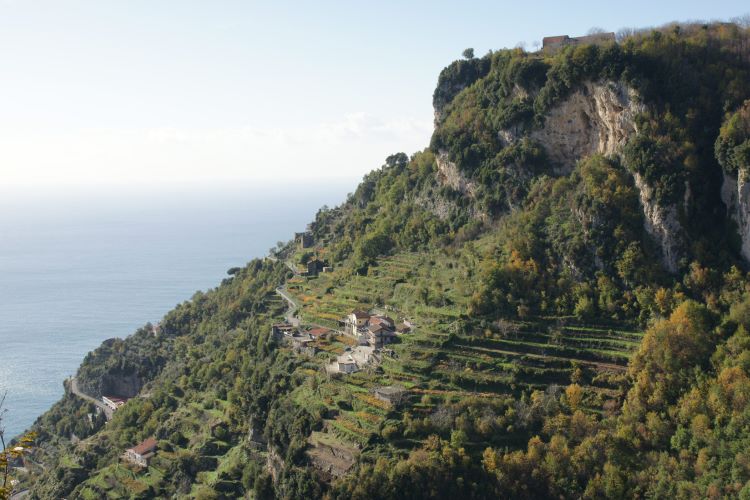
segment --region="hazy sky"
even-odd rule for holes
[[[746,1],[630,1],[626,2],[540,1],[530,2],[350,1],[285,1],[95,0],[0,0],[0,184],[13,187],[69,185],[201,183],[205,181],[326,178],[359,178],[394,151],[413,152],[427,146],[432,128],[431,96],[439,71],[469,46],[479,54],[525,41],[529,48],[544,35],[584,34],[594,25],[609,30],[658,25],[674,20],[725,19],[749,13]]]

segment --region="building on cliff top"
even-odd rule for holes
[[[609,32],[605,33],[597,33],[589,35],[577,37],[570,37],[567,35],[544,37],[542,43],[542,50],[546,52],[552,52],[567,46],[574,46],[588,44],[599,44],[616,41],[615,34],[614,32]]]

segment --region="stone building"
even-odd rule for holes
[[[156,439],[152,437],[149,437],[134,447],[126,450],[124,454],[124,459],[136,465],[143,467],[147,467],[150,460],[155,454],[157,445]]]
[[[542,47],[545,52],[553,52],[567,46],[574,46],[588,44],[601,44],[609,42],[615,42],[615,32],[609,32],[607,33],[599,33],[577,37],[569,37],[568,35],[545,37],[543,39]]]
[[[300,249],[304,249],[312,247],[314,242],[312,234],[310,232],[306,231],[307,232],[295,233],[295,240],[298,245]]]
[[[392,406],[398,406],[406,393],[406,390],[400,386],[383,386],[385,387],[380,387],[373,390],[373,395],[380,400]]]

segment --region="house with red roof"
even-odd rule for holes
[[[143,467],[147,467],[150,460],[155,454],[157,446],[157,440],[153,437],[149,437],[134,447],[127,449],[124,454],[124,459],[136,465]]]

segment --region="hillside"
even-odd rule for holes
[[[531,53],[516,48],[453,62],[441,72],[434,95],[435,131],[429,147],[410,156],[397,152],[369,174],[341,206],[319,210],[306,233],[276,248],[272,256],[232,270],[219,287],[197,295],[126,339],[109,340],[86,357],[64,398],[34,423],[38,443],[22,479],[34,498],[253,498],[742,497],[750,497],[750,280],[750,193],[750,30],[733,24],[681,25]]]

